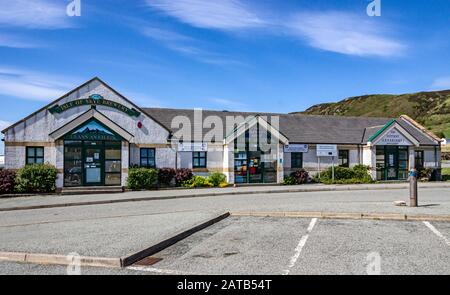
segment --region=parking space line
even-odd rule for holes
[[[435,234],[440,238],[444,240],[447,245],[450,246],[450,240],[446,237],[434,227],[431,223],[427,221],[423,221],[424,224]]]
[[[149,272],[161,274],[174,275],[196,275],[192,273],[191,273],[173,270],[163,269],[156,268],[152,267],[144,266],[129,266],[131,267],[126,267],[126,269],[138,271]]]
[[[290,273],[290,269],[295,265],[299,257],[301,252],[307,241],[309,237],[309,235],[312,231],[314,227],[317,222],[318,218],[313,218],[310,223],[307,229],[307,234],[301,237],[300,241],[295,250],[295,254],[291,257],[290,262],[287,269],[283,271],[282,275],[287,275]]]

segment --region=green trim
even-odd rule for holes
[[[109,107],[116,109],[132,117],[138,117],[142,114],[134,108],[129,108],[117,102],[105,99],[101,95],[95,94],[88,97],[90,98],[80,99],[76,100],[65,103],[61,105],[56,105],[48,109],[51,114],[59,113],[59,114],[64,112],[72,108],[87,105],[95,106],[98,105]]]
[[[75,140],[96,141],[121,141],[123,138],[119,135],[97,119],[96,118],[92,118],[73,129],[69,132],[63,137],[66,140]],[[86,134],[80,133],[76,134],[74,133],[85,126],[89,125],[91,122],[95,122],[110,132],[113,135],[107,134]]]
[[[395,122],[397,121],[394,119],[392,120],[383,127],[371,137],[369,138],[368,142],[371,142],[376,138],[384,131],[388,128]]]

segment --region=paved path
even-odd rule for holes
[[[301,192],[349,191],[358,190],[364,191],[387,190],[395,190],[408,188],[408,183],[393,183],[391,184],[373,184],[351,185],[330,185],[316,184],[297,186],[256,186],[229,188],[193,189],[185,189],[131,192],[116,194],[82,195],[60,196],[37,196],[14,198],[0,198],[0,211],[4,210],[21,208],[36,207],[46,207],[70,205],[77,205],[97,203],[122,202],[147,201],[176,198],[187,198],[216,196],[233,195],[258,194],[269,194]],[[437,183],[432,182],[428,183],[420,183],[418,188],[433,188],[450,189],[450,182],[443,182]]]

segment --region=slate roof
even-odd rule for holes
[[[391,118],[342,117],[334,116],[326,116],[272,113],[242,112],[214,111],[212,110],[203,110],[202,116],[204,120],[208,116],[218,116],[225,122],[227,116],[242,116],[245,118],[249,116],[267,116],[268,122],[271,123],[271,116],[279,116],[280,132],[288,138],[290,143],[321,144],[363,144],[367,143],[368,139],[378,131],[385,125],[393,119]],[[173,132],[178,130],[171,128],[172,119],[177,116],[187,116],[193,123],[194,111],[191,109],[144,108],[141,109]],[[397,122],[419,141],[421,145],[437,145],[430,139],[420,131],[401,119],[397,119]],[[210,129],[203,129],[205,135]],[[224,131],[224,138],[227,134],[226,129]]]

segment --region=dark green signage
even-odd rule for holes
[[[72,108],[81,106],[86,105],[97,106],[95,105],[110,107],[118,110],[131,116],[139,117],[142,114],[134,108],[129,108],[117,102],[112,101],[104,99],[101,95],[95,94],[89,97],[89,98],[72,101],[66,103],[61,105],[56,105],[50,108],[49,110],[51,114],[57,113],[59,114],[64,112]]]
[[[114,133],[101,123],[94,119],[92,119],[71,133],[66,135],[64,138],[68,140],[88,140],[109,141],[120,141],[121,137]]]

